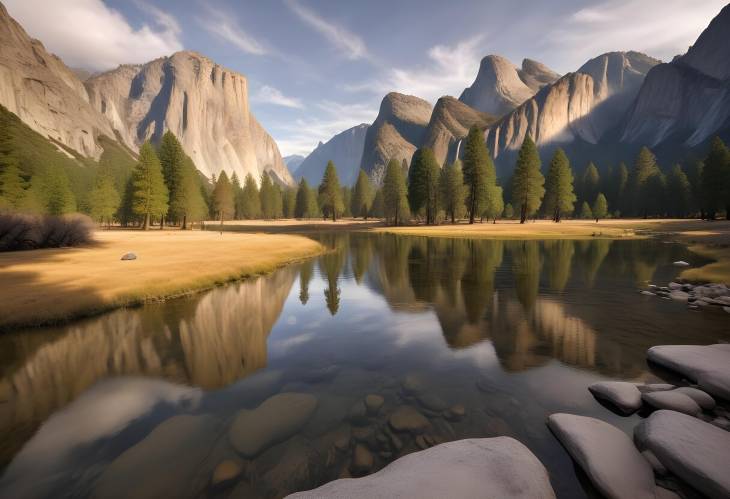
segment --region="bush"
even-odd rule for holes
[[[76,246],[91,243],[94,224],[90,218],[80,214],[57,216],[41,216],[25,214],[6,213],[0,215],[0,251],[11,251]]]

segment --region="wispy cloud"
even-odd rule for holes
[[[282,92],[275,88],[264,84],[253,97],[254,100],[258,102],[271,104],[290,108],[303,109],[304,107],[303,103],[299,99],[291,97],[285,96]]]
[[[212,35],[235,46],[243,52],[254,55],[264,55],[270,52],[265,45],[248,34],[239,24],[235,17],[232,13],[221,10],[208,6],[205,15],[197,19],[202,27]]]
[[[147,13],[152,16],[157,24],[169,32],[178,35],[182,32],[181,26],[175,17],[169,13],[153,5],[142,0],[134,0],[134,4],[142,11]]]
[[[286,0],[287,5],[301,20],[323,36],[348,58],[354,60],[359,59],[368,58],[368,52],[365,43],[360,37],[343,27],[323,18],[313,10],[303,5],[297,0]]]

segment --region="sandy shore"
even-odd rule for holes
[[[291,235],[226,233],[193,231],[111,231],[95,232],[96,243],[88,247],[0,253],[0,329],[16,325],[34,325],[65,320],[117,307],[184,294],[243,277],[269,272],[290,262],[319,254],[323,250],[320,244],[306,237]],[[133,261],[120,261],[121,255],[133,251],[139,258]]]

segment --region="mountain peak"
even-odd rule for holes
[[[730,32],[730,5],[728,3],[710,23],[684,56],[678,59],[683,63],[709,76],[719,80],[725,80],[730,79],[730,44],[728,40]]]

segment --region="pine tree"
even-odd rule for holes
[[[608,204],[606,198],[603,193],[598,193],[594,203],[592,211],[592,215],[597,222],[601,219],[605,218],[608,214]]]
[[[725,191],[728,184],[728,178],[730,174],[730,152],[723,142],[719,137],[715,137],[711,143],[710,150],[704,161],[701,184],[707,219],[714,220],[718,211],[721,210],[725,200]]]
[[[360,217],[367,219],[373,199],[373,187],[367,175],[361,168],[355,185],[352,196],[351,211],[353,217]]]
[[[586,201],[584,201],[581,206],[581,211],[580,209],[579,217],[582,219],[592,219],[593,215],[592,211],[590,207]]]
[[[288,187],[283,190],[282,194],[283,198],[283,217],[289,219],[295,217],[296,203],[297,189]]]
[[[600,177],[597,166],[593,162],[589,162],[582,176],[580,185],[581,185],[580,193],[581,201],[591,202],[596,199],[596,197],[599,191],[600,181]]]
[[[246,219],[254,219],[259,217],[261,213],[261,202],[259,190],[252,174],[248,173],[244,181],[244,185],[242,193],[242,200],[241,205],[242,213],[242,217]]]
[[[296,194],[296,198],[294,216],[299,219],[311,218],[316,215],[310,211],[310,189],[305,177],[302,177],[298,186]]]
[[[115,188],[113,180],[108,171],[98,173],[94,187],[89,194],[89,200],[90,214],[92,218],[100,223],[106,221],[109,226],[120,205],[120,197]]]
[[[463,174],[467,192],[466,201],[469,214],[469,223],[473,224],[476,216],[481,214],[488,203],[490,194],[495,194],[493,188],[496,184],[496,172],[481,132],[476,126],[472,126],[469,131],[464,149]]]
[[[69,180],[65,171],[61,168],[47,167],[42,174],[34,176],[40,178],[41,184],[41,191],[45,200],[45,211],[51,215],[60,215],[76,211],[76,201],[70,186]]]
[[[319,187],[319,204],[325,217],[331,217],[333,222],[336,221],[338,215],[342,213],[344,207],[341,188],[334,163],[330,159],[326,166],[322,181]]]
[[[191,159],[186,156],[182,172],[181,180],[174,200],[176,213],[182,220],[181,229],[186,230],[188,225],[188,221],[199,221],[204,219],[209,210],[208,205],[203,195],[204,189],[197,169]]]
[[[451,219],[452,225],[456,219],[462,216],[465,205],[466,193],[461,162],[457,160],[450,165],[445,165],[441,170],[439,182],[441,204],[444,208],[447,214]]]
[[[512,219],[514,216],[514,211],[513,207],[511,203],[508,203],[505,205],[503,217],[506,219]]]
[[[705,219],[705,205],[702,190],[702,173],[704,166],[703,162],[699,160],[696,160],[691,162],[685,172],[691,187],[691,200],[689,209],[691,214],[699,213],[701,219]]]
[[[646,214],[654,216],[663,216],[666,212],[666,178],[657,167],[657,172],[651,175],[646,181],[643,191],[643,199],[646,209]]]
[[[502,187],[494,185],[490,189],[490,194],[489,194],[485,209],[482,215],[488,219],[492,219],[495,224],[497,219],[501,215],[504,209],[504,202],[503,198]]]
[[[4,208],[16,210],[21,206],[23,198],[25,194],[25,185],[19,169],[15,163],[8,163],[0,174],[0,210]]]
[[[181,189],[184,173],[186,156],[181,145],[173,133],[168,130],[162,137],[157,154],[159,159],[163,175],[168,191],[168,208],[167,217],[175,222],[182,218],[183,214],[181,213],[183,205]],[[161,220],[161,229],[164,223],[164,216]]]
[[[234,220],[241,220],[243,217],[243,188],[240,182],[240,180],[236,172],[234,171],[230,179],[233,191],[234,197]]]
[[[407,191],[401,165],[397,160],[393,159],[387,163],[383,184],[383,201],[384,215],[387,221],[395,225],[399,225],[401,221],[406,219],[408,210]]]
[[[667,177],[667,205],[668,211],[671,216],[680,218],[687,216],[691,208],[692,198],[692,191],[690,183],[687,176],[679,165],[675,165],[672,169]]]
[[[528,216],[536,212],[539,207],[545,192],[544,185],[544,178],[540,170],[540,158],[536,147],[531,137],[527,135],[524,140],[519,152],[512,183],[512,199],[517,205],[520,212],[520,223],[524,223]]]
[[[377,190],[373,199],[369,213],[370,218],[371,217],[380,219],[385,217],[385,212],[383,190],[382,188]]]
[[[576,199],[573,189],[573,176],[569,161],[563,150],[559,147],[555,152],[551,161],[546,181],[545,196],[543,206],[544,213],[550,216],[554,222],[560,222],[563,214],[573,212]]]
[[[159,160],[151,144],[147,141],[140,147],[138,163],[132,173],[134,190],[133,195],[133,212],[143,218],[143,229],[148,230],[151,218],[164,216],[167,212],[169,195],[164,180]]]
[[[348,186],[344,186],[340,189],[342,189],[342,198],[343,206],[342,217],[352,217],[351,205],[352,203],[352,188]]]
[[[261,205],[260,208],[261,216],[265,219],[271,219],[275,218],[276,211],[274,186],[268,173],[264,172],[261,176],[261,183],[259,192]]]
[[[629,179],[631,203],[631,213],[647,217],[655,200],[648,198],[647,186],[649,178],[660,173],[656,160],[652,152],[647,147],[642,147],[637,157]]]
[[[219,175],[213,191],[213,203],[216,217],[222,224],[224,220],[228,220],[233,217],[235,208],[233,188],[226,172],[223,170]]]
[[[614,207],[614,208],[619,215],[621,211],[629,212],[629,208],[623,206],[627,203],[628,197],[626,194],[629,176],[628,168],[626,166],[622,161],[617,168],[615,168],[611,176],[610,189],[607,200],[610,206]]]
[[[425,210],[426,220],[426,224],[431,224],[435,223],[435,219],[438,208],[438,191],[439,167],[433,152],[430,148],[420,148],[414,153],[408,173],[408,199],[411,212],[415,214],[423,209]]]
[[[271,218],[276,219],[283,217],[283,194],[281,189],[278,184],[272,184],[272,207],[273,209]]]

